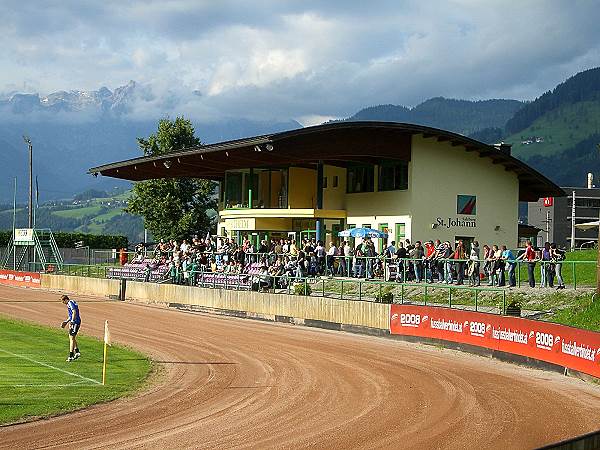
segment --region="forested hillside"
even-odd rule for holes
[[[513,134],[521,131],[532,125],[534,121],[551,111],[566,105],[571,105],[580,102],[589,101],[596,102],[600,100],[600,68],[594,68],[579,73],[560,84],[553,91],[548,91],[531,103],[527,104],[514,115],[506,124],[506,134]]]
[[[477,101],[450,99],[437,97],[428,100],[412,108],[396,105],[382,105],[365,108],[346,120],[351,121],[387,121],[404,122],[444,129],[458,133],[468,135],[483,129],[493,127],[503,128],[508,120],[522,107],[524,103],[514,100],[504,100],[500,99]]]

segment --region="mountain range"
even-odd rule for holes
[[[0,98],[0,176],[4,181],[0,187],[0,202],[12,202],[13,176],[18,178],[18,201],[25,201],[27,194],[27,147],[21,135],[28,135],[33,143],[34,171],[39,180],[40,201],[69,198],[87,189],[110,189],[129,185],[119,180],[91,176],[86,173],[88,167],[140,156],[136,138],[145,137],[156,130],[158,120],[165,115],[164,111],[179,111],[177,95],[169,91],[162,95],[155,94],[150,87],[131,82],[113,90],[103,87],[95,91],[61,91],[44,96],[14,92]],[[473,101],[435,97],[411,108],[400,105],[383,105],[366,107],[343,121],[373,120],[406,122],[446,129],[490,143],[505,141],[513,144],[513,153],[561,185],[582,185],[588,171],[600,171],[595,143],[600,142],[600,67],[577,74],[531,102],[503,99]],[[292,119],[265,121],[235,118],[217,120],[192,120],[203,143],[209,143],[298,128],[303,125]],[[189,93],[195,99],[196,93]]]
[[[88,168],[105,163],[142,156],[135,138],[145,137],[156,131],[158,120],[166,115],[161,112],[140,114],[139,110],[146,106],[169,111],[169,99],[156,99],[152,91],[132,81],[126,85],[113,90],[103,87],[95,91],[61,91],[48,95],[13,93],[0,100],[0,179],[5,180],[0,187],[0,202],[13,201],[13,176],[18,178],[17,200],[23,201],[27,198],[28,168],[28,154],[23,134],[32,140],[34,157],[34,173],[38,176],[40,201],[70,198],[77,193],[89,189],[111,189],[130,185],[126,182],[102,177],[94,178],[86,173]],[[193,121],[198,135],[204,143],[208,143],[292,129],[302,127],[294,120],[272,121],[255,121],[242,118],[229,118],[218,121]]]

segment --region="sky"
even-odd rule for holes
[[[438,1],[267,0],[245,1],[215,0],[103,1],[55,0],[29,2],[0,0],[0,43],[0,97],[16,92],[37,92],[43,95],[62,90],[97,90],[104,85],[112,90],[134,79],[146,92],[133,114],[161,113],[182,114],[201,120],[240,117],[263,120],[297,120],[306,126],[332,118],[348,117],[364,107],[381,104],[414,105],[435,96],[466,99],[511,98],[530,101],[581,70],[600,66],[600,7],[597,1],[470,0]]]

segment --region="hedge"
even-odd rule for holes
[[[93,249],[114,249],[127,248],[128,246],[128,239],[126,236],[118,235],[99,235],[69,232],[54,232],[53,234],[59,248],[74,248],[76,242],[83,241],[83,246],[88,246]],[[0,246],[5,246],[8,244],[12,231],[0,231]]]

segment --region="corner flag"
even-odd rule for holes
[[[108,320],[105,321],[104,336],[104,343],[109,346],[111,346],[111,342],[110,333],[108,326]]]
[[[108,320],[105,321],[104,334],[104,345],[103,360],[102,381],[102,385],[105,385],[106,378],[106,374],[107,352],[107,347],[111,345],[110,331],[109,330],[108,324]]]

